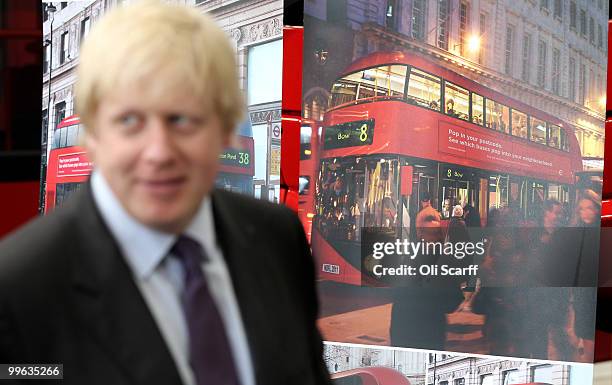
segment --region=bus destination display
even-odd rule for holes
[[[326,127],[324,141],[324,149],[332,149],[368,145],[373,143],[374,123],[374,119],[368,119],[370,120],[365,120],[349,122]]]
[[[241,167],[246,168],[250,167],[251,163],[252,154],[247,150],[239,150],[229,148],[231,149],[227,149],[218,156],[222,164],[229,166]]]

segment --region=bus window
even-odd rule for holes
[[[549,365],[544,365],[536,366],[531,368],[531,382],[536,382],[553,383],[553,369],[552,365],[548,364]]]
[[[523,113],[513,109],[512,112],[512,134],[521,138],[528,139],[528,130],[527,115]]]
[[[59,129],[60,133],[60,143],[59,147],[66,147],[67,145],[67,127],[63,127]]]
[[[530,140],[537,143],[546,145],[546,123],[543,121],[533,117],[531,117],[530,120],[531,124],[530,125],[531,132],[530,133]]]
[[[441,84],[439,78],[428,74],[415,68],[412,68],[410,74],[408,86],[408,100],[414,102],[418,105],[439,111],[440,111]]]
[[[561,147],[561,129],[558,125],[549,124],[548,127],[548,145],[552,147],[560,149]]]
[[[312,150],[311,146],[312,130],[311,126],[307,125],[301,126],[300,135],[300,160],[306,160],[311,158]]]
[[[376,83],[378,94],[380,96],[403,97],[404,93],[404,89],[407,67],[402,65],[392,65],[390,66],[383,66],[375,69]]]
[[[504,175],[491,175],[489,178],[489,210],[493,209],[497,209],[508,206],[508,176]]]
[[[445,82],[445,114],[465,120],[469,120],[469,92],[465,89],[449,82]]]
[[[472,122],[479,125],[483,125],[484,121],[484,99],[481,95],[474,93],[471,94],[472,102]]]
[[[330,108],[343,104],[356,100],[357,90],[357,83],[355,82],[348,81],[346,77],[338,81],[332,86]]]
[[[54,132],[53,143],[52,149],[55,148],[59,148],[60,146],[60,134],[61,136],[60,130],[56,129]]]
[[[501,132],[508,133],[509,129],[509,115],[510,115],[508,107],[497,102],[487,99],[486,102],[486,113],[487,127]]]
[[[541,212],[545,198],[545,187],[543,183],[533,181],[530,185],[530,190],[528,206],[528,216],[531,218],[536,218]]]
[[[550,183],[548,185],[548,192],[547,199],[553,199],[558,201],[562,203],[569,203],[569,191],[568,186]]]
[[[72,125],[67,127],[66,126],[67,132],[67,137],[66,146],[73,146],[78,144],[78,131],[79,125]]]
[[[304,195],[308,194],[310,187],[310,176],[305,176],[303,175],[299,177],[299,181],[298,188],[299,195]]]
[[[565,129],[561,128],[560,133],[560,137],[561,149],[565,151],[569,151],[569,142],[567,132],[566,133]]]

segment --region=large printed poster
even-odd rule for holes
[[[173,0],[168,3],[192,6],[203,13],[209,13],[227,33],[236,50],[238,68],[236,70],[245,94],[248,112],[243,122],[235,131],[236,135],[232,147],[225,150],[220,157],[220,170],[216,183],[217,187],[276,202],[280,200],[281,97],[282,91],[282,24],[283,2],[279,0],[263,4],[253,0],[243,0],[232,2],[231,6],[209,1],[191,1]],[[44,177],[44,205],[46,213],[58,207],[85,183],[93,167],[79,143],[83,129],[74,107],[74,89],[80,44],[98,20],[110,9],[136,2],[125,0],[78,0],[59,2],[43,0],[43,40],[44,58],[42,79],[43,85],[42,123],[46,136],[46,153],[41,166]]]
[[[315,256],[322,312],[318,322],[327,345],[328,364],[332,373],[340,372],[341,354],[385,357],[389,353],[373,353],[379,347],[420,349],[423,365],[405,371],[381,357],[378,366],[395,368],[414,384],[520,384],[534,382],[574,385],[590,383],[594,341],[606,87],[608,2],[598,1],[461,1],[457,0],[333,1],[305,1],[304,34],[303,105],[300,163],[300,214]]]

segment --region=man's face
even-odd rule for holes
[[[202,103],[187,92],[171,92],[154,95],[136,87],[114,91],[100,102],[94,121],[86,140],[86,146],[92,161],[108,182],[112,190],[128,213],[143,224],[161,231],[176,233],[181,232],[188,225],[205,195],[211,191],[216,177],[219,153],[229,144],[229,135],[223,129],[218,116],[202,107]]]

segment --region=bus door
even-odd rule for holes
[[[440,212],[443,219],[451,218],[453,206],[460,205],[463,207],[467,204],[475,205],[478,184],[473,175],[473,173],[464,169],[450,165],[440,165],[441,169],[440,180],[440,196],[441,208]]]

